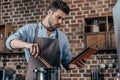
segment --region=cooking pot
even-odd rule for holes
[[[60,68],[53,67],[55,68],[38,68],[33,71],[36,73],[36,80],[60,80]]]

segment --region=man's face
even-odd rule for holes
[[[53,31],[58,28],[63,21],[66,17],[67,16],[63,11],[59,10],[58,10],[55,12],[51,11],[49,15],[49,17],[48,21],[51,31]]]

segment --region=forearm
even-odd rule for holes
[[[39,57],[40,53],[39,47],[38,44],[33,43],[35,44],[32,43],[28,43],[23,41],[19,39],[15,39],[11,41],[10,44],[13,49],[24,48],[26,48],[30,50],[30,54],[31,52],[33,56],[34,54],[35,57]]]
[[[15,39],[10,42],[10,46],[14,49],[23,48],[27,48],[27,45],[30,44],[19,39]]]

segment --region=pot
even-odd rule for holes
[[[33,71],[36,73],[36,80],[60,80],[60,68],[53,67],[55,68],[38,68]]]

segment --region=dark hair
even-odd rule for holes
[[[56,0],[50,4],[47,9],[48,10],[46,11],[51,10],[54,12],[58,10],[58,9],[62,10],[65,14],[69,14],[70,10],[69,6],[64,2],[60,0]]]

